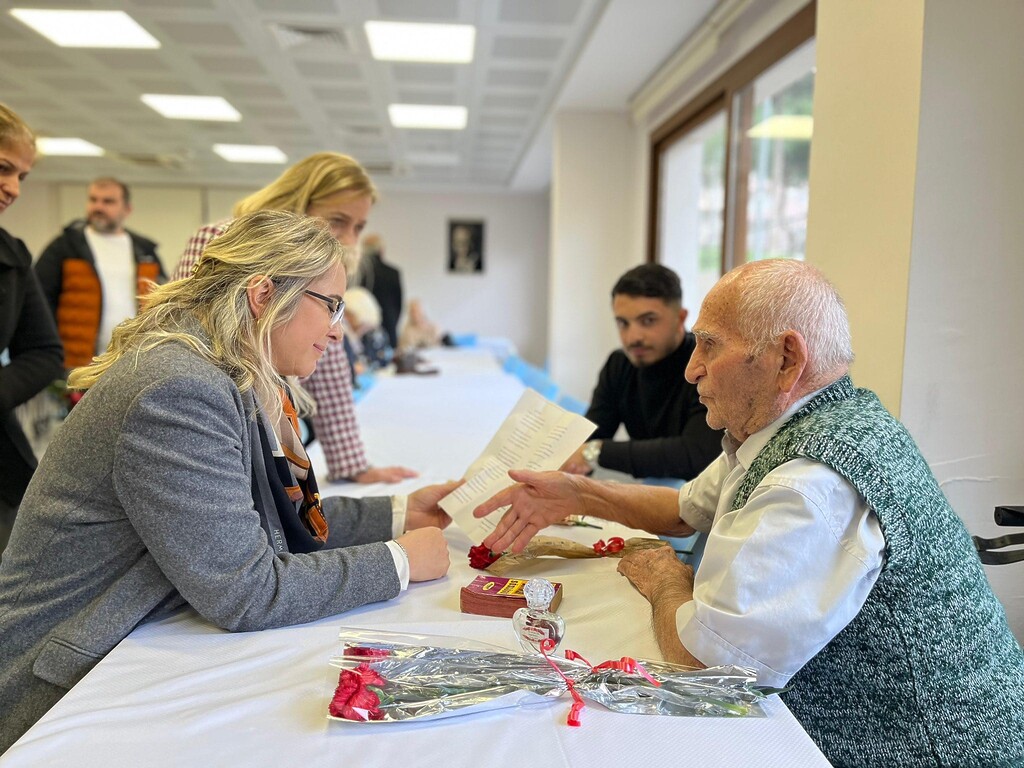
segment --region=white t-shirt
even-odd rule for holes
[[[102,288],[102,314],[96,349],[102,353],[109,344],[113,329],[124,320],[135,316],[137,309],[137,271],[130,236],[125,232],[110,235],[97,232],[87,225],[84,232],[93,255],[96,268]]]
[[[802,459],[786,462],[767,474],[740,510],[731,511],[733,499],[752,461],[786,421],[814,395],[794,403],[780,418],[739,445],[727,435],[723,440],[724,453],[702,473],[680,490],[680,518],[699,531],[710,531],[703,558],[695,579],[693,599],[679,607],[675,618],[680,639],[688,651],[707,666],[733,664],[755,669],[761,685],[781,687],[858,614],[877,578],[883,562],[884,540],[877,517],[849,482],[824,464]]]

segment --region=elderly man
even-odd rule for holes
[[[829,759],[837,766],[1011,766],[1024,762],[1024,657],[991,590],[968,536],[906,430],[886,412],[872,392],[854,388],[846,372],[852,356],[845,308],[832,286],[813,267],[797,262],[773,260],[747,264],[727,274],[707,296],[693,330],[698,342],[685,373],[707,405],[709,426],[727,429],[722,455],[677,495],[668,489],[606,484],[561,473],[512,473],[518,484],[492,498],[475,511],[480,517],[507,503],[513,505],[485,543],[493,550],[520,550],[538,529],[569,514],[586,513],[658,533],[682,535],[695,529],[711,531],[698,578],[665,548],[624,558],[618,568],[651,603],[657,640],[667,660],[696,666],[737,664],[754,669],[761,684],[790,687],[782,698]]]

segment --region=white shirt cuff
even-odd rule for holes
[[[408,587],[410,580],[410,567],[407,555],[402,547],[396,542],[392,540],[385,542],[392,556],[395,565],[396,571],[400,581],[401,591],[405,591]]]
[[[387,541],[386,543],[391,553],[400,582],[402,591],[407,590],[410,580],[410,567],[407,555],[403,548],[394,541]],[[407,509],[408,496],[404,495],[391,496],[392,508],[392,536],[396,538],[404,533]]]
[[[405,532],[405,526],[407,511],[408,495],[397,495],[391,497],[392,507],[392,536],[397,537]]]

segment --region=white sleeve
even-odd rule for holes
[[[690,653],[707,666],[734,664],[755,669],[760,684],[781,687],[857,615],[874,584],[882,564],[884,541],[876,515],[848,482],[826,466],[800,458],[774,469],[755,489],[742,509],[724,513],[712,528],[694,584],[693,600],[680,607],[675,618],[681,641]]]
[[[402,591],[407,590],[410,580],[410,567],[407,554],[402,547],[392,540],[385,542],[392,556],[400,582]],[[399,537],[404,531],[406,517],[408,496],[403,495],[392,496],[392,537]]]
[[[730,462],[735,463],[735,458],[724,452],[694,479],[688,482],[680,489],[679,502],[679,518],[699,532],[708,532],[712,527],[723,485],[731,469]]]

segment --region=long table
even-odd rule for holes
[[[812,768],[829,764],[777,696],[766,699],[765,716],[739,719],[658,717],[616,714],[588,704],[581,729],[566,727],[567,700],[430,723],[352,724],[329,721],[325,711],[338,676],[327,660],[339,651],[338,632],[342,626],[464,637],[514,649],[511,621],[459,613],[459,589],[479,573],[467,565],[468,538],[452,526],[446,532],[453,564],[446,579],[412,586],[398,598],[301,626],[234,635],[219,629],[189,610],[137,628],[0,759],[1,767],[71,765],[77,768],[123,766],[430,766],[531,765],[542,766],[776,766]],[[394,486],[328,486],[322,490],[362,496],[411,490],[424,484],[459,476],[485,445],[523,390],[518,381],[502,372],[489,353],[471,350],[436,350],[427,357],[441,372],[433,376],[399,376],[380,380],[358,407],[369,454],[377,463],[404,464],[421,470],[421,478]],[[562,648],[572,648],[594,662],[624,656],[659,659],[647,603],[615,570],[616,560],[589,560],[544,560],[516,575],[541,575],[564,584],[565,597],[558,611],[568,623]],[[599,538],[636,533],[605,523],[601,530],[557,527],[547,532],[590,544]]]

